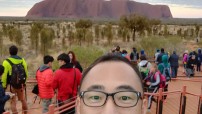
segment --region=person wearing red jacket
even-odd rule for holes
[[[54,79],[52,85],[54,89],[58,89],[58,94],[57,99],[60,107],[62,105],[68,101],[68,100],[77,96],[77,88],[79,87],[81,79],[81,74],[79,70],[75,68],[74,69],[72,64],[70,64],[70,59],[68,55],[64,53],[63,53],[59,55],[57,59],[59,63],[60,67],[59,69],[55,71],[55,74]],[[71,109],[65,112],[61,113],[62,114],[66,114],[66,113],[70,114],[74,114],[74,108]]]
[[[53,72],[51,68],[52,67],[52,63],[54,60],[55,59],[51,56],[47,55],[48,56],[44,56],[44,65],[40,66],[36,73],[36,77],[38,85],[39,91],[39,95],[42,100],[43,110],[42,112],[44,113],[48,112],[48,108],[52,101],[52,99],[54,96],[54,91],[52,87],[53,76]]]

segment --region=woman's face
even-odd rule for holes
[[[150,68],[151,72],[155,72],[155,70],[156,70],[154,66],[153,66]]]
[[[72,53],[69,53],[70,60],[74,59],[73,58],[73,57]]]

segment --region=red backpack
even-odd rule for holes
[[[157,71],[154,76],[155,81],[156,80],[156,76],[159,75],[160,77],[159,89],[160,88],[164,88],[166,84],[166,78],[162,73],[161,75],[160,71]]]

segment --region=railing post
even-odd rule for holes
[[[158,106],[157,110],[157,114],[162,114],[163,110],[163,91],[161,87],[159,90],[159,94],[157,104],[157,108]]]
[[[52,103],[49,107],[49,111],[48,114],[54,114],[54,109],[55,107]]]
[[[198,107],[198,113],[196,114],[202,114],[202,95],[200,95]]]
[[[9,113],[11,112],[7,111],[2,114],[11,114]]]
[[[180,109],[179,114],[185,114],[186,104],[186,86],[183,86],[181,95],[180,104]]]

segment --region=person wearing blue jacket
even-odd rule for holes
[[[7,92],[6,94],[2,86],[2,82],[0,80],[0,114],[4,114],[2,113],[5,112],[4,108],[6,101],[8,101],[13,95],[12,94]],[[2,75],[4,71],[4,68],[1,64],[0,67],[0,78],[1,76]]]
[[[179,57],[176,53],[176,51],[173,51],[173,53],[170,57],[169,60],[171,67],[171,74],[172,78],[176,78],[177,76],[179,64],[178,60],[179,62]]]

